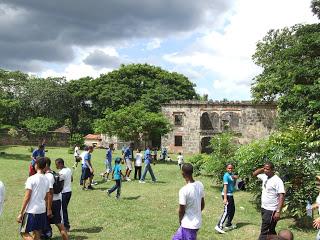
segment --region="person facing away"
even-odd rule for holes
[[[81,169],[80,182],[79,182],[82,187],[83,183],[84,171],[83,166],[85,163],[84,157],[87,153],[89,149],[89,148],[90,147],[86,146],[85,145],[84,150],[80,155],[81,163]]]
[[[135,167],[134,178],[135,180],[138,179],[140,180],[141,178],[142,162],[142,156],[141,151],[142,150],[138,149],[135,157]]]
[[[197,240],[197,233],[201,226],[202,222],[202,211],[205,207],[204,192],[204,187],[202,183],[193,179],[193,166],[189,163],[187,163],[182,166],[182,175],[186,182],[186,185],[182,187],[179,191],[179,222],[180,226],[175,234],[172,238],[172,240]]]
[[[223,181],[222,198],[224,206],[223,214],[222,214],[218,223],[215,228],[216,231],[223,234],[226,232],[223,229],[223,225],[225,221],[226,220],[227,220],[226,227],[225,225],[225,230],[231,230],[237,227],[235,226],[237,225],[233,225],[232,222],[235,212],[235,205],[233,196],[235,183],[238,176],[234,175],[233,172],[234,168],[233,164],[230,163],[226,165],[226,171],[223,177]]]
[[[23,239],[29,239],[40,240],[41,232],[46,228],[47,224],[47,218],[46,207],[49,195],[49,182],[44,174],[44,171],[46,166],[46,162],[44,158],[38,158],[35,162],[35,167],[36,173],[28,178],[25,184],[25,188],[26,190],[21,209],[19,214],[17,218],[17,222],[21,224],[20,229],[20,233]]]
[[[154,183],[156,182],[156,178],[155,177],[151,166],[152,160],[151,152],[149,147],[148,146],[144,154],[144,159],[145,167],[142,175],[140,181],[139,179],[139,183],[145,183],[145,180],[144,182],[147,172],[149,171],[150,174],[153,182]]]
[[[1,216],[3,209],[4,202],[5,196],[5,187],[2,181],[0,181],[0,216]]]
[[[109,145],[106,150],[106,157],[105,161],[106,169],[104,173],[100,174],[103,178],[105,178],[106,181],[109,181],[109,175],[112,171],[112,152],[114,149],[114,144],[109,144]]]
[[[115,165],[112,174],[113,178],[115,181],[115,185],[111,188],[107,190],[107,195],[110,196],[112,195],[110,194],[116,190],[117,190],[116,198],[118,199],[120,198],[121,190],[121,177],[125,178],[125,175],[122,174],[121,167],[121,158],[117,157],[115,160]]]
[[[125,180],[127,181],[131,181],[130,176],[131,172],[133,168],[132,163],[133,157],[134,159],[133,152],[134,144],[132,143],[130,143],[128,147],[125,150],[123,155],[123,159],[125,160],[126,167]]]
[[[83,158],[82,173],[83,185],[82,189],[85,190],[92,190],[94,189],[91,184],[92,184],[92,180],[94,175],[94,170],[92,165],[91,156],[92,153],[94,149],[93,146],[89,146],[88,149],[88,151],[84,154]]]
[[[73,166],[72,167],[73,169],[77,168],[78,164],[80,161],[81,160],[80,155],[80,149],[79,144],[76,144],[74,150],[74,155],[75,161]]]
[[[72,193],[72,182],[73,180],[72,173],[71,169],[65,166],[64,161],[61,157],[55,160],[55,163],[56,167],[59,171],[60,169],[59,174],[64,180],[64,184],[63,188],[61,192],[62,198],[62,203],[63,223],[66,230],[67,231],[69,232],[70,228],[70,226],[68,214],[68,205],[70,201]]]
[[[277,235],[275,230],[277,223],[280,218],[281,210],[284,202],[284,198],[285,192],[283,181],[275,174],[274,166],[272,162],[266,162],[263,167],[258,169],[253,172],[253,176],[258,177],[262,182],[261,208],[261,214],[262,220],[260,233],[259,240],[266,240],[268,235]]]

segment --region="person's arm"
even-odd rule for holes
[[[47,215],[50,219],[52,216],[52,209],[53,193],[53,188],[50,188],[49,192],[47,194]]]
[[[90,172],[93,173],[93,169],[91,163],[91,162],[86,159],[85,158],[85,163],[89,168]]]
[[[180,203],[179,208],[179,223],[181,226],[181,222],[184,216],[185,212],[185,205],[181,205]]]
[[[205,201],[203,197],[201,200],[201,210],[202,212],[205,206]]]
[[[17,218],[17,222],[20,223],[22,222],[22,218],[28,204],[30,200],[32,191],[31,189],[26,189],[25,195],[23,201],[21,209],[19,214]]]
[[[227,205],[228,204],[227,197],[227,188],[228,184],[224,184],[223,190],[224,196],[223,194],[224,198],[223,201],[224,205]]]
[[[275,213],[273,217],[274,220],[277,221],[280,219],[280,216],[282,208],[284,201],[284,193],[280,193],[279,196],[279,201],[278,206]]]
[[[263,173],[264,172],[264,168],[263,167],[256,170],[253,172],[253,176],[256,177],[258,175]]]

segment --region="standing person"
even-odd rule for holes
[[[35,174],[36,174],[35,165],[35,161],[36,163],[37,158],[44,157],[45,155],[45,149],[44,140],[42,144],[38,146],[38,148],[33,151],[31,157],[32,158],[31,162],[29,166],[29,176],[31,176]]]
[[[92,190],[94,189],[91,184],[92,184],[92,180],[94,175],[94,170],[92,166],[91,159],[91,155],[93,151],[93,146],[89,146],[88,149],[88,151],[84,154],[83,159],[82,171],[83,187],[82,189],[85,190]],[[86,185],[86,183],[88,180],[88,185]]]
[[[234,167],[231,163],[226,165],[226,172],[223,177],[223,182],[222,197],[224,206],[224,210],[222,215],[218,223],[215,228],[216,231],[223,234],[226,232],[223,229],[223,225],[226,219],[227,219],[227,223],[225,227],[225,229],[230,230],[236,228],[236,225],[233,225],[232,222],[235,212],[235,205],[233,195],[235,183],[238,176],[237,176],[233,174]]]
[[[79,144],[76,144],[76,145],[74,149],[74,153],[75,161],[73,166],[72,167],[73,169],[77,168],[78,164],[81,160],[80,155],[80,149]]]
[[[110,196],[113,191],[117,190],[117,193],[116,198],[118,199],[120,198],[121,190],[121,175],[124,179],[125,176],[122,174],[121,169],[121,158],[117,157],[115,160],[115,165],[112,174],[112,176],[115,181],[116,182],[114,186],[108,190],[107,191],[107,195]]]
[[[180,151],[178,157],[177,155],[178,164],[181,170],[183,163],[184,165],[184,158],[181,152]]]
[[[186,182],[186,185],[180,189],[179,194],[179,220],[180,226],[179,228],[171,240],[197,240],[197,233],[201,226],[202,220],[202,213],[201,213],[205,206],[204,195],[204,187],[202,183],[193,179],[193,166],[189,163],[187,163],[182,166],[182,175]]]
[[[158,151],[157,147],[154,147],[153,152],[154,159],[153,157],[154,162],[158,161],[157,160],[157,151]]]
[[[1,216],[3,209],[4,202],[5,196],[5,187],[2,181],[0,181],[0,216]]]
[[[134,156],[133,155],[133,150],[134,144],[132,143],[131,142],[127,148],[126,148],[124,152],[123,157],[125,159],[126,167],[125,180],[127,181],[131,181],[131,179],[129,177],[133,167],[132,166],[132,161]]]
[[[320,215],[320,176],[316,176],[316,185],[319,192],[319,194],[316,199],[316,203],[314,205],[313,203],[313,208],[318,208],[318,212]],[[314,228],[318,229],[320,229],[320,217],[316,218],[313,222],[313,224]],[[316,235],[316,240],[320,240],[320,230],[319,230],[317,236]]]
[[[55,188],[55,184],[57,184],[56,180],[55,179],[55,172],[51,170],[50,165],[51,167],[51,161],[49,158],[45,157],[46,162],[45,175],[47,178],[49,182],[49,190],[50,188],[49,194],[47,208],[48,221],[49,223],[44,234],[45,238],[50,238],[52,235],[52,229],[50,225],[51,224],[55,224],[57,227],[63,240],[68,240],[68,235],[63,223],[62,208],[62,197],[61,192],[63,188],[59,187],[58,192]],[[59,175],[59,181],[64,181],[65,176],[61,175],[60,177]]]
[[[85,146],[84,149],[84,151],[80,154],[81,164],[81,169],[80,182],[80,186],[84,185],[83,184],[83,173],[84,175],[83,168],[84,163],[85,165],[84,157],[87,153],[89,148],[87,147],[89,146]]]
[[[276,230],[275,232],[276,225],[280,217],[281,210],[284,202],[284,198],[285,192],[283,181],[275,174],[274,166],[272,162],[266,162],[263,167],[258,169],[253,172],[253,176],[255,176],[262,180],[262,185],[261,208],[261,215],[262,219],[261,230],[259,240],[267,239],[268,235],[276,235]]]
[[[153,182],[154,184],[156,181],[156,179],[153,172],[151,165],[152,161],[151,152],[149,147],[148,146],[144,154],[144,159],[145,167],[142,176],[139,181],[139,183],[145,183],[145,178],[148,171],[149,171],[150,174]]]
[[[25,184],[26,191],[20,212],[17,218],[17,222],[21,224],[20,233],[23,239],[29,239],[40,240],[40,236],[43,229],[44,230],[47,224],[46,205],[49,193],[49,182],[44,174],[44,170],[46,166],[46,162],[44,158],[39,158],[35,163],[36,174],[29,176]]]
[[[139,181],[141,178],[142,162],[142,156],[141,151],[142,150],[138,149],[136,154],[135,161],[135,167],[134,178],[136,181],[138,175],[138,177]]]
[[[61,171],[59,171],[60,177],[61,175],[64,180],[64,184],[61,194],[62,192],[62,205],[63,219],[63,223],[65,228],[68,233],[70,229],[70,227],[68,213],[68,205],[71,198],[72,192],[71,184],[73,180],[72,173],[71,169],[65,166],[63,158],[59,158],[55,160],[56,168]]]
[[[114,144],[109,144],[109,145],[106,150],[106,161],[105,159],[106,171],[104,173],[100,174],[103,178],[108,181],[109,179],[108,180],[109,175],[112,171],[112,152],[114,149]],[[107,175],[106,177],[105,179],[105,175]]]

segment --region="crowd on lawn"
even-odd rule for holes
[[[50,239],[52,235],[51,225],[56,225],[63,239],[69,239],[68,234],[70,227],[68,212],[68,206],[72,193],[71,187],[73,179],[71,169],[65,166],[63,159],[59,158],[54,161],[58,173],[51,169],[51,160],[45,156],[45,143],[43,142],[32,154],[32,158],[29,168],[29,176],[25,184],[25,194],[17,220],[20,224],[20,233],[23,239]],[[257,169],[253,172],[253,176],[258,178],[262,183],[261,208],[261,217],[262,221],[258,240],[275,239],[290,240],[294,238],[292,232],[286,229],[282,230],[277,234],[275,229],[281,214],[284,201],[285,191],[283,182],[279,176],[275,174],[273,162],[265,162],[264,166]],[[152,165],[157,159],[157,149],[150,149],[148,146],[143,155],[139,148],[134,154],[134,146],[132,142],[126,147],[122,148],[122,158],[116,157],[112,167],[114,145],[110,144],[106,149],[106,157],[105,161],[106,169],[101,175],[105,181],[115,180],[114,186],[105,192],[109,197],[113,191],[117,191],[116,198],[120,198],[122,181],[131,181],[130,176],[134,166],[134,179],[143,184],[148,171],[154,184],[157,180],[152,169]],[[179,222],[180,226],[171,240],[192,240],[197,239],[197,233],[201,227],[202,221],[202,211],[205,207],[204,192],[204,185],[199,181],[195,181],[193,177],[193,165],[185,162],[181,152],[177,158],[182,175],[186,182],[179,192]],[[235,212],[235,203],[233,195],[238,176],[234,174],[234,167],[231,163],[226,165],[226,171],[223,177],[223,185],[221,193],[223,205],[223,213],[214,229],[222,235],[238,227],[232,222]],[[95,147],[87,146],[81,154],[80,149],[77,145],[74,150],[75,163],[72,168],[76,169],[81,161],[81,171],[80,184],[83,190],[89,191],[95,188],[93,178],[95,172],[92,164],[91,157]],[[4,197],[4,185],[0,181],[0,214],[1,214]],[[320,210],[320,193],[312,207]],[[164,147],[161,151],[161,159],[170,159]],[[313,227],[320,229],[320,217],[313,221]],[[317,185],[320,191],[320,176],[316,177]],[[125,163],[126,169],[123,173],[121,163]],[[320,240],[320,230],[315,239]],[[142,162],[145,166],[142,172]]]

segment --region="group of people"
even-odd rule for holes
[[[68,213],[68,204],[71,198],[72,171],[64,165],[64,160],[60,158],[55,160],[56,169],[60,170],[58,174],[51,170],[51,160],[45,156],[45,145],[41,144],[32,154],[32,159],[29,169],[29,176],[25,186],[26,190],[21,209],[16,221],[21,223],[20,231],[23,239],[40,239],[40,237],[49,238],[52,234],[51,224],[56,225],[63,239],[68,239],[68,232],[70,228]],[[277,236],[275,229],[280,216],[284,201],[285,191],[283,181],[275,173],[273,162],[266,162],[263,167],[256,169],[252,175],[262,181],[261,210],[261,224],[259,240],[272,239],[292,240],[294,235],[288,230],[281,230]],[[204,192],[204,185],[199,181],[195,181],[193,177],[193,166],[189,163],[184,163],[183,155],[179,152],[178,163],[186,183],[179,191],[179,228],[172,238],[174,240],[197,239],[197,233],[202,223],[202,211],[205,207]],[[108,182],[110,174],[116,183],[105,193],[109,196],[116,190],[116,199],[120,198],[122,180],[130,181],[130,175],[134,165],[135,170],[134,178],[143,184],[148,171],[153,182],[157,182],[152,169],[152,162],[156,159],[148,146],[143,155],[139,149],[134,153],[134,147],[132,143],[123,150],[122,157],[116,157],[112,167],[112,157],[115,145],[111,144],[107,147],[105,160],[106,170],[101,174]],[[214,229],[221,234],[238,227],[232,222],[235,214],[235,203],[233,195],[238,176],[234,174],[234,168],[233,164],[227,164],[225,173],[223,177],[223,187],[221,193],[223,205],[223,213]],[[84,152],[80,153],[80,148],[76,145],[74,154],[75,158],[74,169],[81,161],[81,175],[80,184],[84,190],[92,189],[94,171],[91,161],[91,155],[94,149],[93,147],[86,147]],[[314,221],[314,228],[320,228],[320,217]],[[312,208],[320,208],[320,196]],[[125,163],[126,171],[122,172],[121,163]],[[320,175],[317,179],[317,185],[320,190]],[[57,186],[59,182],[63,182],[61,189]],[[143,158],[145,166],[142,173],[142,166]],[[316,239],[320,240],[320,230]]]

